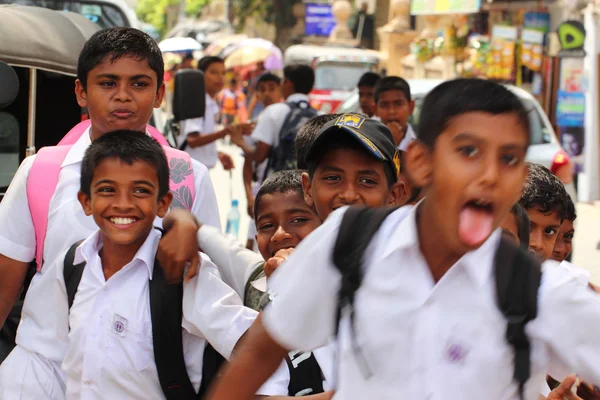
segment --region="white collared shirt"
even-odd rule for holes
[[[417,137],[411,125],[409,124],[408,124],[406,133],[404,137],[398,146],[398,150],[405,151],[407,150],[408,146],[413,140],[417,139]]]
[[[208,134],[215,133],[216,129],[215,124],[215,119],[219,111],[219,107],[215,100],[209,95],[205,94],[206,102],[205,115],[204,117],[185,120],[181,121],[181,126],[180,133],[177,138],[178,149],[183,144],[186,139],[188,134],[195,132],[202,134]],[[205,145],[193,148],[188,145],[185,150],[191,157],[201,163],[209,169],[213,168],[216,164],[218,160],[218,154],[216,141]]]
[[[355,299],[356,339],[372,375],[367,378],[356,358],[352,345],[348,319],[344,317],[340,324],[339,384],[335,392],[338,399],[397,399],[400,392],[403,397],[436,400],[451,397],[463,400],[515,400],[519,398],[517,386],[513,380],[513,350],[505,340],[506,320],[497,306],[493,262],[501,234],[499,229],[478,249],[463,256],[436,284],[419,248],[415,212],[408,206],[389,215],[365,254],[365,274]],[[263,312],[263,321],[266,329],[275,340],[289,349],[312,349],[323,345],[334,333],[337,298],[342,276],[333,264],[331,255],[345,209],[333,213],[324,224],[302,241],[291,256],[272,276],[270,286],[278,295]],[[531,377],[526,386],[525,399],[536,399],[551,361],[557,358],[590,383],[600,383],[600,342],[596,334],[600,329],[600,297],[588,290],[582,290],[578,279],[563,268],[545,269],[539,292],[538,317],[527,325],[526,330],[531,342]],[[586,329],[572,329],[584,320]]]
[[[38,354],[55,363],[61,363],[67,344],[57,341],[57,331],[54,302],[56,296],[55,273],[52,269],[56,262],[72,244],[89,236],[98,229],[92,216],[86,216],[77,199],[77,193],[80,187],[81,164],[85,151],[91,143],[87,130],[70,150],[63,162],[56,190],[50,202],[47,233],[44,248],[44,267],[33,278],[24,303],[21,322],[17,334],[17,344],[29,351]],[[26,191],[27,180],[35,155],[24,159],[0,205],[0,254],[22,262],[28,262],[34,259],[36,243],[35,234]],[[216,197],[207,168],[194,160],[193,164],[194,174],[195,200],[191,211],[200,221],[220,228],[220,221]],[[154,224],[161,227],[161,221],[158,217]]]
[[[149,291],[160,234],[154,229],[131,261],[108,280],[104,276],[101,260],[98,253],[102,245],[100,230],[90,237],[76,250],[75,264],[87,261],[69,316],[67,313],[67,297],[64,283],[62,262],[55,269],[59,293],[57,303],[61,336],[68,335],[69,346],[63,365],[67,378],[66,398],[71,399],[165,399],[160,385],[154,357]],[[222,282],[216,268],[207,256],[202,255],[202,267],[197,277],[184,284],[182,330],[184,356],[188,374],[196,391],[200,388],[204,348],[207,340],[225,357],[229,358],[236,343],[254,321],[257,313],[243,306],[240,299],[233,290]]]
[[[255,142],[262,142],[272,147],[276,147],[279,145],[280,139],[279,135],[287,116],[291,111],[290,106],[285,103],[276,103],[265,108],[259,116],[256,126],[251,136],[252,140]],[[303,101],[309,102],[309,99],[307,95],[297,93],[289,96],[285,101],[293,103]]]

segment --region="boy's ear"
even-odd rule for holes
[[[387,205],[392,206],[401,206],[405,204],[407,199],[406,192],[407,194],[406,184],[400,180],[393,184],[389,192],[388,196]]]
[[[304,194],[304,199],[308,206],[312,208],[314,208],[314,200],[311,192],[312,184],[310,179],[308,173],[304,172],[302,175],[302,183]]]
[[[88,106],[87,98],[87,94],[80,80],[78,78],[75,82],[75,93],[78,105],[83,108]]]
[[[405,154],[406,164],[406,173],[409,177],[409,181],[417,187],[424,188],[428,187],[431,183],[433,178],[433,155],[429,147],[419,140],[414,140],[409,145]]]
[[[163,82],[159,88],[156,95],[154,104],[154,108],[159,108],[162,104],[165,93],[166,87],[165,83]]]
[[[412,99],[409,103],[409,115],[412,115],[414,111],[415,105],[415,101],[413,100]]]
[[[161,218],[164,218],[168,211],[173,199],[173,195],[171,191],[168,191],[166,194],[159,199],[157,211],[157,216]]]
[[[88,216],[92,215],[92,211],[91,202],[90,196],[89,196],[81,191],[79,191],[77,195],[78,200],[82,207],[86,216]]]

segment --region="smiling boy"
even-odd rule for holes
[[[92,217],[86,216],[77,200],[82,159],[86,150],[92,142],[109,131],[117,129],[144,131],[154,108],[160,106],[164,93],[162,53],[153,39],[141,31],[131,28],[112,28],[99,31],[90,38],[80,53],[75,91],[79,106],[88,108],[92,125],[70,148],[61,166],[58,182],[48,206],[46,237],[44,243],[38,243],[27,191],[28,179],[37,156],[28,157],[23,161],[0,206],[0,224],[3,228],[0,234],[0,324],[4,320],[21,289],[28,264],[34,259],[37,248],[43,247],[43,263],[33,279],[26,296],[21,321],[16,337],[17,346],[0,367],[0,398],[64,399],[64,385],[60,368],[66,349],[66,343],[56,340],[57,334],[56,311],[52,299],[56,298],[56,288],[51,267],[63,251],[74,243],[88,236],[97,229]],[[183,269],[187,261],[198,262],[195,235],[197,227],[192,218],[175,219],[173,229],[161,240],[159,253],[165,273],[170,279],[181,280]],[[191,168],[183,169],[183,173],[193,174],[193,204],[189,204],[193,215],[209,224],[221,227],[216,199],[207,168],[197,162],[192,162]]]
[[[343,308],[339,328],[339,382],[335,396],[340,399],[397,399],[399,393],[408,398],[446,399],[449,393],[460,399],[510,400],[519,398],[520,387],[514,379],[514,352],[505,338],[507,322],[496,304],[495,256],[502,234],[498,227],[520,196],[526,174],[525,157],[529,144],[529,126],[527,112],[517,97],[502,86],[489,81],[459,79],[446,82],[434,89],[424,100],[419,139],[407,149],[407,168],[417,186],[426,189],[427,195],[416,208],[404,207],[389,215],[369,245],[362,264],[365,272],[352,309]],[[288,349],[311,349],[325,344],[336,331],[336,314],[342,277],[333,260],[333,252],[346,208],[333,213],[322,225],[300,244],[274,277],[271,287],[278,294],[251,328],[239,353],[216,387],[212,399],[248,399],[277,366]],[[558,357],[592,382],[600,382],[600,347],[595,331],[600,328],[600,297],[578,289],[580,283],[561,269],[546,271],[539,290],[537,318],[527,324],[527,335],[531,345],[531,374],[522,394],[522,399],[536,399],[550,359]],[[574,330],[571,326],[584,319],[590,329]]]

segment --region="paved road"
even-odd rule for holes
[[[573,261],[575,265],[588,269],[592,272],[592,278],[594,282],[600,284],[600,251],[597,247],[600,240],[600,205],[593,205],[581,203],[577,205],[578,218],[576,222],[576,233],[574,241],[574,256]],[[240,151],[235,147],[219,143],[218,146],[220,150],[228,153],[233,156],[236,167],[232,172],[231,176],[218,165],[211,171],[211,176],[219,202],[219,206],[223,227],[225,227],[226,215],[230,207],[230,190],[232,190],[233,198],[239,200],[241,217],[240,226],[240,240],[245,244],[249,219],[246,209],[246,197],[244,192],[241,171],[243,164],[243,158]]]

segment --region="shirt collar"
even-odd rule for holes
[[[207,92],[205,95],[206,103],[206,105],[209,106],[217,105],[217,104],[216,100],[211,97]]]
[[[295,93],[287,97],[286,102],[294,102],[305,101],[309,101],[309,99],[308,95],[303,94],[299,93]]]
[[[467,253],[451,268],[464,268],[469,276],[478,286],[482,286],[488,281],[492,274],[495,256],[501,237],[501,230],[497,229],[478,249]],[[420,252],[417,225],[417,209],[421,201],[409,211],[409,214],[399,223],[391,234],[390,240],[387,240],[383,248],[382,257],[386,257],[395,251],[413,248]]]
[[[82,161],[84,156],[87,149],[91,144],[90,132],[91,126],[84,131],[84,132],[68,152],[67,156],[66,156],[61,165],[61,169],[69,165],[78,163]]]
[[[407,148],[410,143],[411,142],[417,138],[415,133],[411,125],[409,124],[404,138],[402,140],[398,146],[398,150],[406,151]]]
[[[148,274],[148,279],[152,280],[154,264],[159,242],[161,235],[158,230],[152,229],[145,241],[131,261],[127,266],[138,260],[142,262],[146,266]],[[102,235],[100,230],[98,229],[95,233],[83,241],[76,250],[74,259],[74,263],[77,264],[84,262],[88,263],[98,255],[100,250],[102,247]]]

